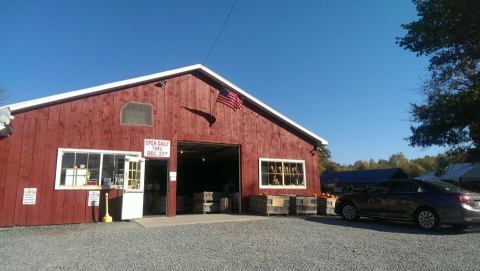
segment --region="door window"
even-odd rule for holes
[[[387,183],[382,183],[371,186],[367,189],[367,193],[370,194],[384,194],[390,192],[390,185]]]
[[[128,189],[131,190],[138,190],[142,188],[140,186],[141,182],[141,163],[138,161],[129,161],[128,170]]]
[[[412,181],[402,181],[398,182],[394,182],[393,189],[393,193],[418,193],[423,192],[419,185]]]
[[[392,187],[392,183],[390,182],[384,182],[382,183],[376,184],[368,188],[367,191],[368,194],[385,194],[391,192]]]

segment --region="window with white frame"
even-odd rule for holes
[[[118,186],[123,185],[125,161],[125,156],[131,156],[140,157],[140,152],[131,152],[100,150],[76,149],[58,149],[57,166],[55,189],[91,189],[99,188],[103,185],[114,186]]]
[[[296,189],[306,189],[305,165],[305,161],[303,160],[269,159],[271,158],[259,158],[259,170],[260,188],[273,188]]]

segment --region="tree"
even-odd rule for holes
[[[421,166],[426,172],[429,172],[434,170],[436,166],[436,159],[437,157],[427,155],[422,158],[419,158],[411,160],[412,162],[417,164]]]
[[[462,151],[457,149],[454,149],[438,155],[435,158],[435,166],[433,167],[433,171],[434,171],[436,176],[440,176],[444,174],[447,168],[452,164],[458,163],[460,161],[466,161],[467,159],[467,155],[469,155]]]
[[[357,161],[353,164],[353,167],[357,170],[364,170],[369,169],[369,163],[364,161],[359,160]]]
[[[390,156],[389,160],[389,164],[391,167],[398,168],[407,168],[409,163],[409,161],[401,151],[400,153],[394,154]]]
[[[410,162],[407,169],[404,169],[404,170],[408,175],[409,176],[413,177],[417,177],[426,173],[427,171],[420,165],[416,163],[412,162]]]
[[[331,153],[329,149],[325,146],[322,145],[319,151],[318,150],[319,158],[319,171],[321,175],[324,171],[340,171],[341,169],[341,165],[332,161],[330,158],[331,158]]]
[[[383,169],[388,168],[390,167],[389,162],[388,160],[383,159],[379,159],[378,162],[378,168],[379,168]]]
[[[458,155],[462,155],[460,153],[448,152],[444,154],[440,154],[437,156],[427,156],[410,160],[406,158],[402,152],[391,155],[388,160],[386,159],[380,159],[376,162],[374,159],[364,160],[356,160],[353,164],[341,165],[330,160],[330,150],[324,150],[321,154],[320,164],[321,174],[325,171],[350,171],[361,170],[378,169],[401,168],[409,177],[416,177],[431,171],[435,171],[436,173],[440,173],[444,171],[448,165],[459,159]]]
[[[421,103],[411,105],[411,120],[415,123],[411,127],[410,145],[415,146],[427,147],[432,145],[447,146],[455,151],[465,152],[469,154],[467,158],[471,160],[478,159],[480,152],[480,49],[480,1],[476,0],[412,0],[417,9],[419,20],[401,26],[407,31],[405,36],[397,39],[398,45],[417,54],[417,55],[430,57],[429,64],[430,78],[423,84],[422,89],[426,99]]]

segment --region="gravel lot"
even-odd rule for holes
[[[476,227],[463,233],[459,233],[447,228],[434,233],[427,233],[417,230],[413,225],[363,220],[356,222],[347,222],[335,217],[316,217],[306,218],[275,217],[256,221],[149,228],[145,228],[133,222],[120,222],[109,224],[92,224],[0,229],[0,270],[187,270],[480,270],[480,228]]]

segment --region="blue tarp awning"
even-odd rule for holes
[[[372,184],[384,181],[389,179],[408,178],[408,176],[402,169],[398,168],[392,168],[390,169],[385,169],[363,170],[350,171],[336,172],[326,171],[321,177],[321,185],[328,184]]]

